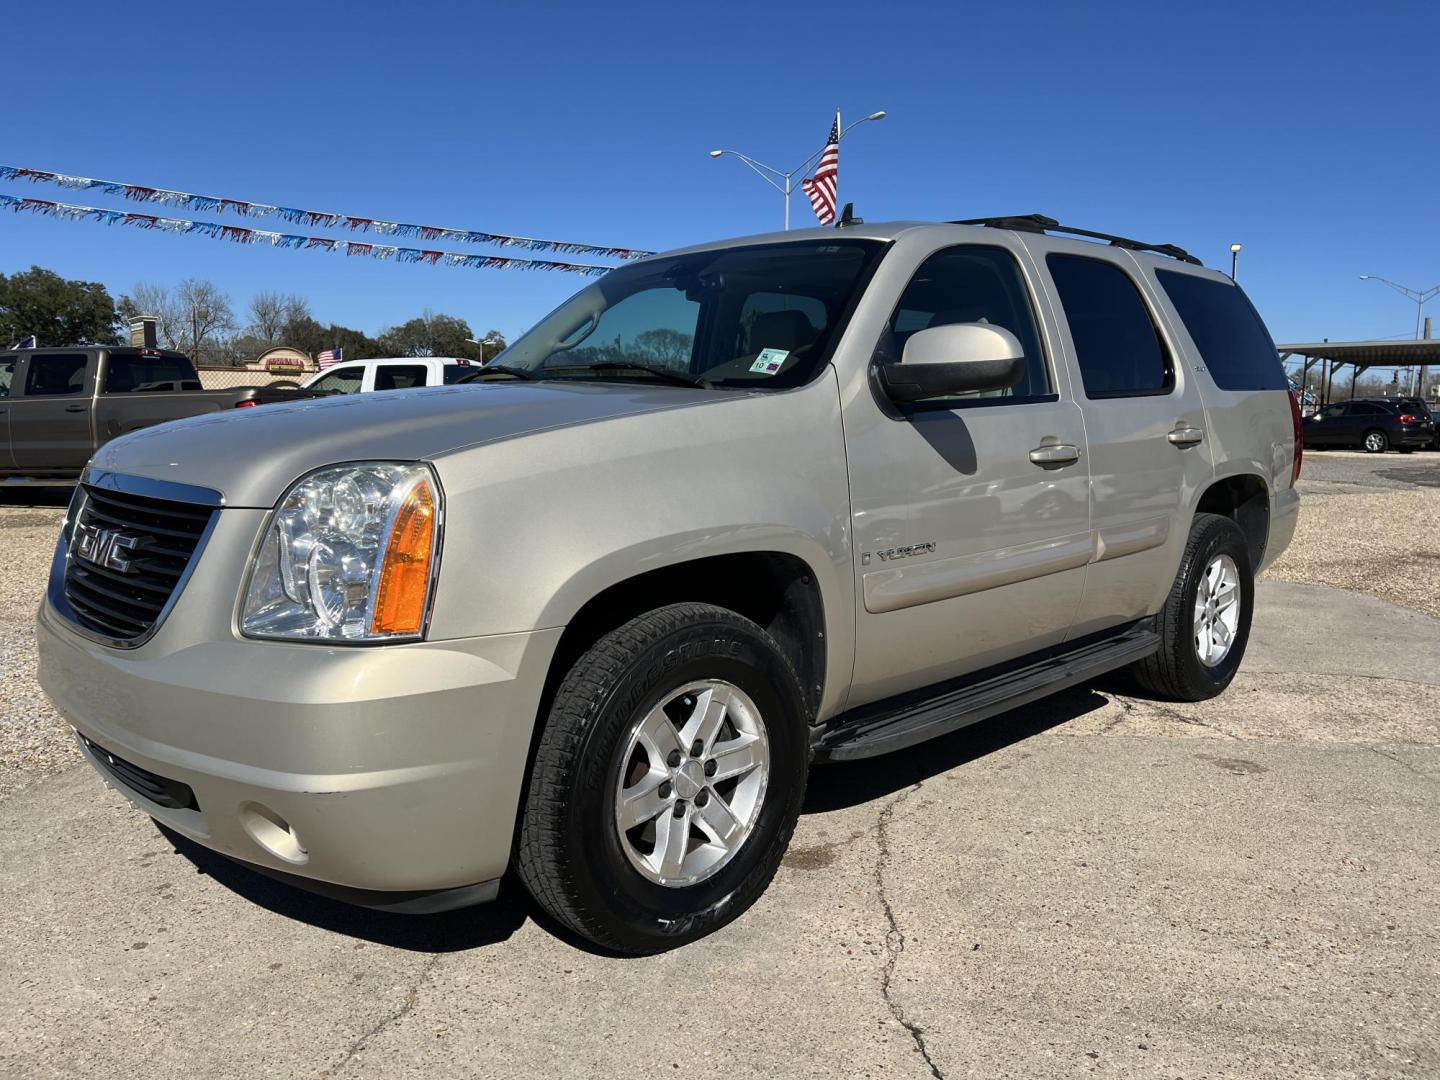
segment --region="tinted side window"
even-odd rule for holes
[[[363,368],[355,367],[331,372],[312,384],[310,389],[321,391],[345,393],[356,393],[360,391],[363,377]]]
[[[9,396],[17,360],[17,356],[13,355],[0,355],[0,399]]]
[[[1098,398],[1166,393],[1173,387],[1174,377],[1169,357],[1136,284],[1127,273],[1111,262],[1082,256],[1051,254],[1046,258],[1073,341],[1087,398]]]
[[[1179,272],[1161,270],[1156,276],[1180,316],[1216,386],[1225,390],[1259,390],[1286,389],[1288,385],[1274,343],[1254,307],[1238,286]]]
[[[426,385],[427,368],[423,365],[378,365],[373,386],[376,391],[422,387]]]
[[[989,404],[1042,399],[1052,396],[1048,370],[1028,292],[1014,257],[1003,248],[975,245],[947,249],[928,257],[908,284],[877,348],[877,363],[901,363],[906,342],[918,331],[941,325],[975,323],[998,326],[1012,332],[1022,345],[1027,363],[1025,374],[1016,386],[1002,390],[971,393],[929,402],[928,406],[955,407],[978,401]]]
[[[482,365],[478,364],[464,365],[446,365],[442,370],[442,383],[447,384],[454,384],[464,381],[465,377],[482,370]]]
[[[108,356],[104,393],[172,391],[191,388],[198,389],[195,370],[186,357],[151,356],[112,353]]]
[[[25,390],[26,396],[48,396],[79,395],[85,391],[87,356],[83,354],[31,354]]]

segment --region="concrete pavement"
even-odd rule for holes
[[[513,887],[497,906],[428,919],[377,915],[296,893],[163,834],[82,767],[39,782],[0,803],[0,1075],[93,1077],[814,1076],[1434,1077],[1440,1074],[1440,708],[1440,622],[1365,596],[1306,586],[1265,584],[1247,664],[1227,696],[1199,706],[1163,706],[1127,697],[1122,680],[1078,690],[889,759],[818,770],[794,844],[774,885],[750,914],[709,940],[661,957],[625,961],[593,954],[557,933]]]

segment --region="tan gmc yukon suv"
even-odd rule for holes
[[[1298,510],[1299,422],[1269,334],[1238,286],[1178,249],[1078,230],[1035,216],[954,223],[863,224],[750,238],[662,254],[616,270],[567,301],[468,384],[311,401],[170,423],[110,442],[94,457],[69,511],[38,620],[42,682],[96,768],[136,805],[176,832],[255,868],[362,904],[422,913],[491,899],[509,870],[558,921],[610,950],[644,954],[686,943],[740,915],[769,884],[793,831],[812,763],[866,758],[911,745],[1123,666],[1152,694],[1191,701],[1224,691],[1245,653],[1257,573],[1290,542]]]

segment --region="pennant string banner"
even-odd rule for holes
[[[547,240],[482,231],[393,222],[373,218],[292,208],[244,200],[230,199],[0,164],[0,180],[27,180],[33,183],[46,183],[76,190],[93,190],[139,202],[160,204],[192,211],[232,213],[253,218],[278,217],[293,224],[323,228],[336,227],[391,236],[498,246],[627,260],[640,258],[654,253],[638,249]]]
[[[48,200],[0,195],[0,209],[32,213],[74,221],[89,220],[108,225],[121,224],[173,233],[195,234],[249,244],[264,244],[281,248],[312,248],[407,263],[418,262],[475,268],[559,271],[599,277],[614,268],[608,266],[414,248],[282,233],[239,226],[61,203]]]

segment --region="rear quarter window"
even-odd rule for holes
[[[1273,341],[1254,307],[1238,286],[1176,271],[1161,270],[1155,275],[1180,317],[1214,383],[1222,390],[1265,390],[1288,389],[1288,384]]]

